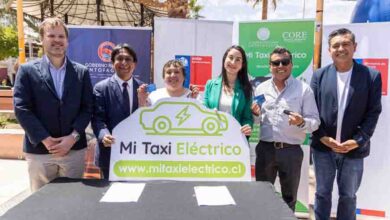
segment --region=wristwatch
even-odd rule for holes
[[[80,136],[78,132],[77,131],[73,131],[71,134],[75,141],[77,142],[80,138]]]

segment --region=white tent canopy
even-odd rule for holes
[[[76,25],[100,25],[123,26],[152,26],[153,16],[167,16],[167,9],[166,4],[161,2],[158,0],[23,0],[23,12],[27,14],[42,20],[48,17],[56,16],[64,19],[67,24]],[[16,1],[12,1],[11,8],[16,9]]]

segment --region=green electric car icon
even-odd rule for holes
[[[151,108],[143,109],[140,114],[140,124],[147,134],[155,135],[180,136],[196,135],[197,136],[221,136],[223,131],[228,130],[228,123],[227,118],[225,115],[209,109],[202,109],[200,106],[193,102],[185,102],[163,101]]]

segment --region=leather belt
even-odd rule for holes
[[[263,142],[265,144],[271,145],[276,149],[282,149],[288,147],[300,147],[300,145],[298,144],[292,144],[281,142],[272,142],[260,141]]]

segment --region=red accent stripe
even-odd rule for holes
[[[371,210],[364,209],[360,209],[360,214],[362,215],[366,215],[380,217],[386,217],[385,215],[385,211]]]

